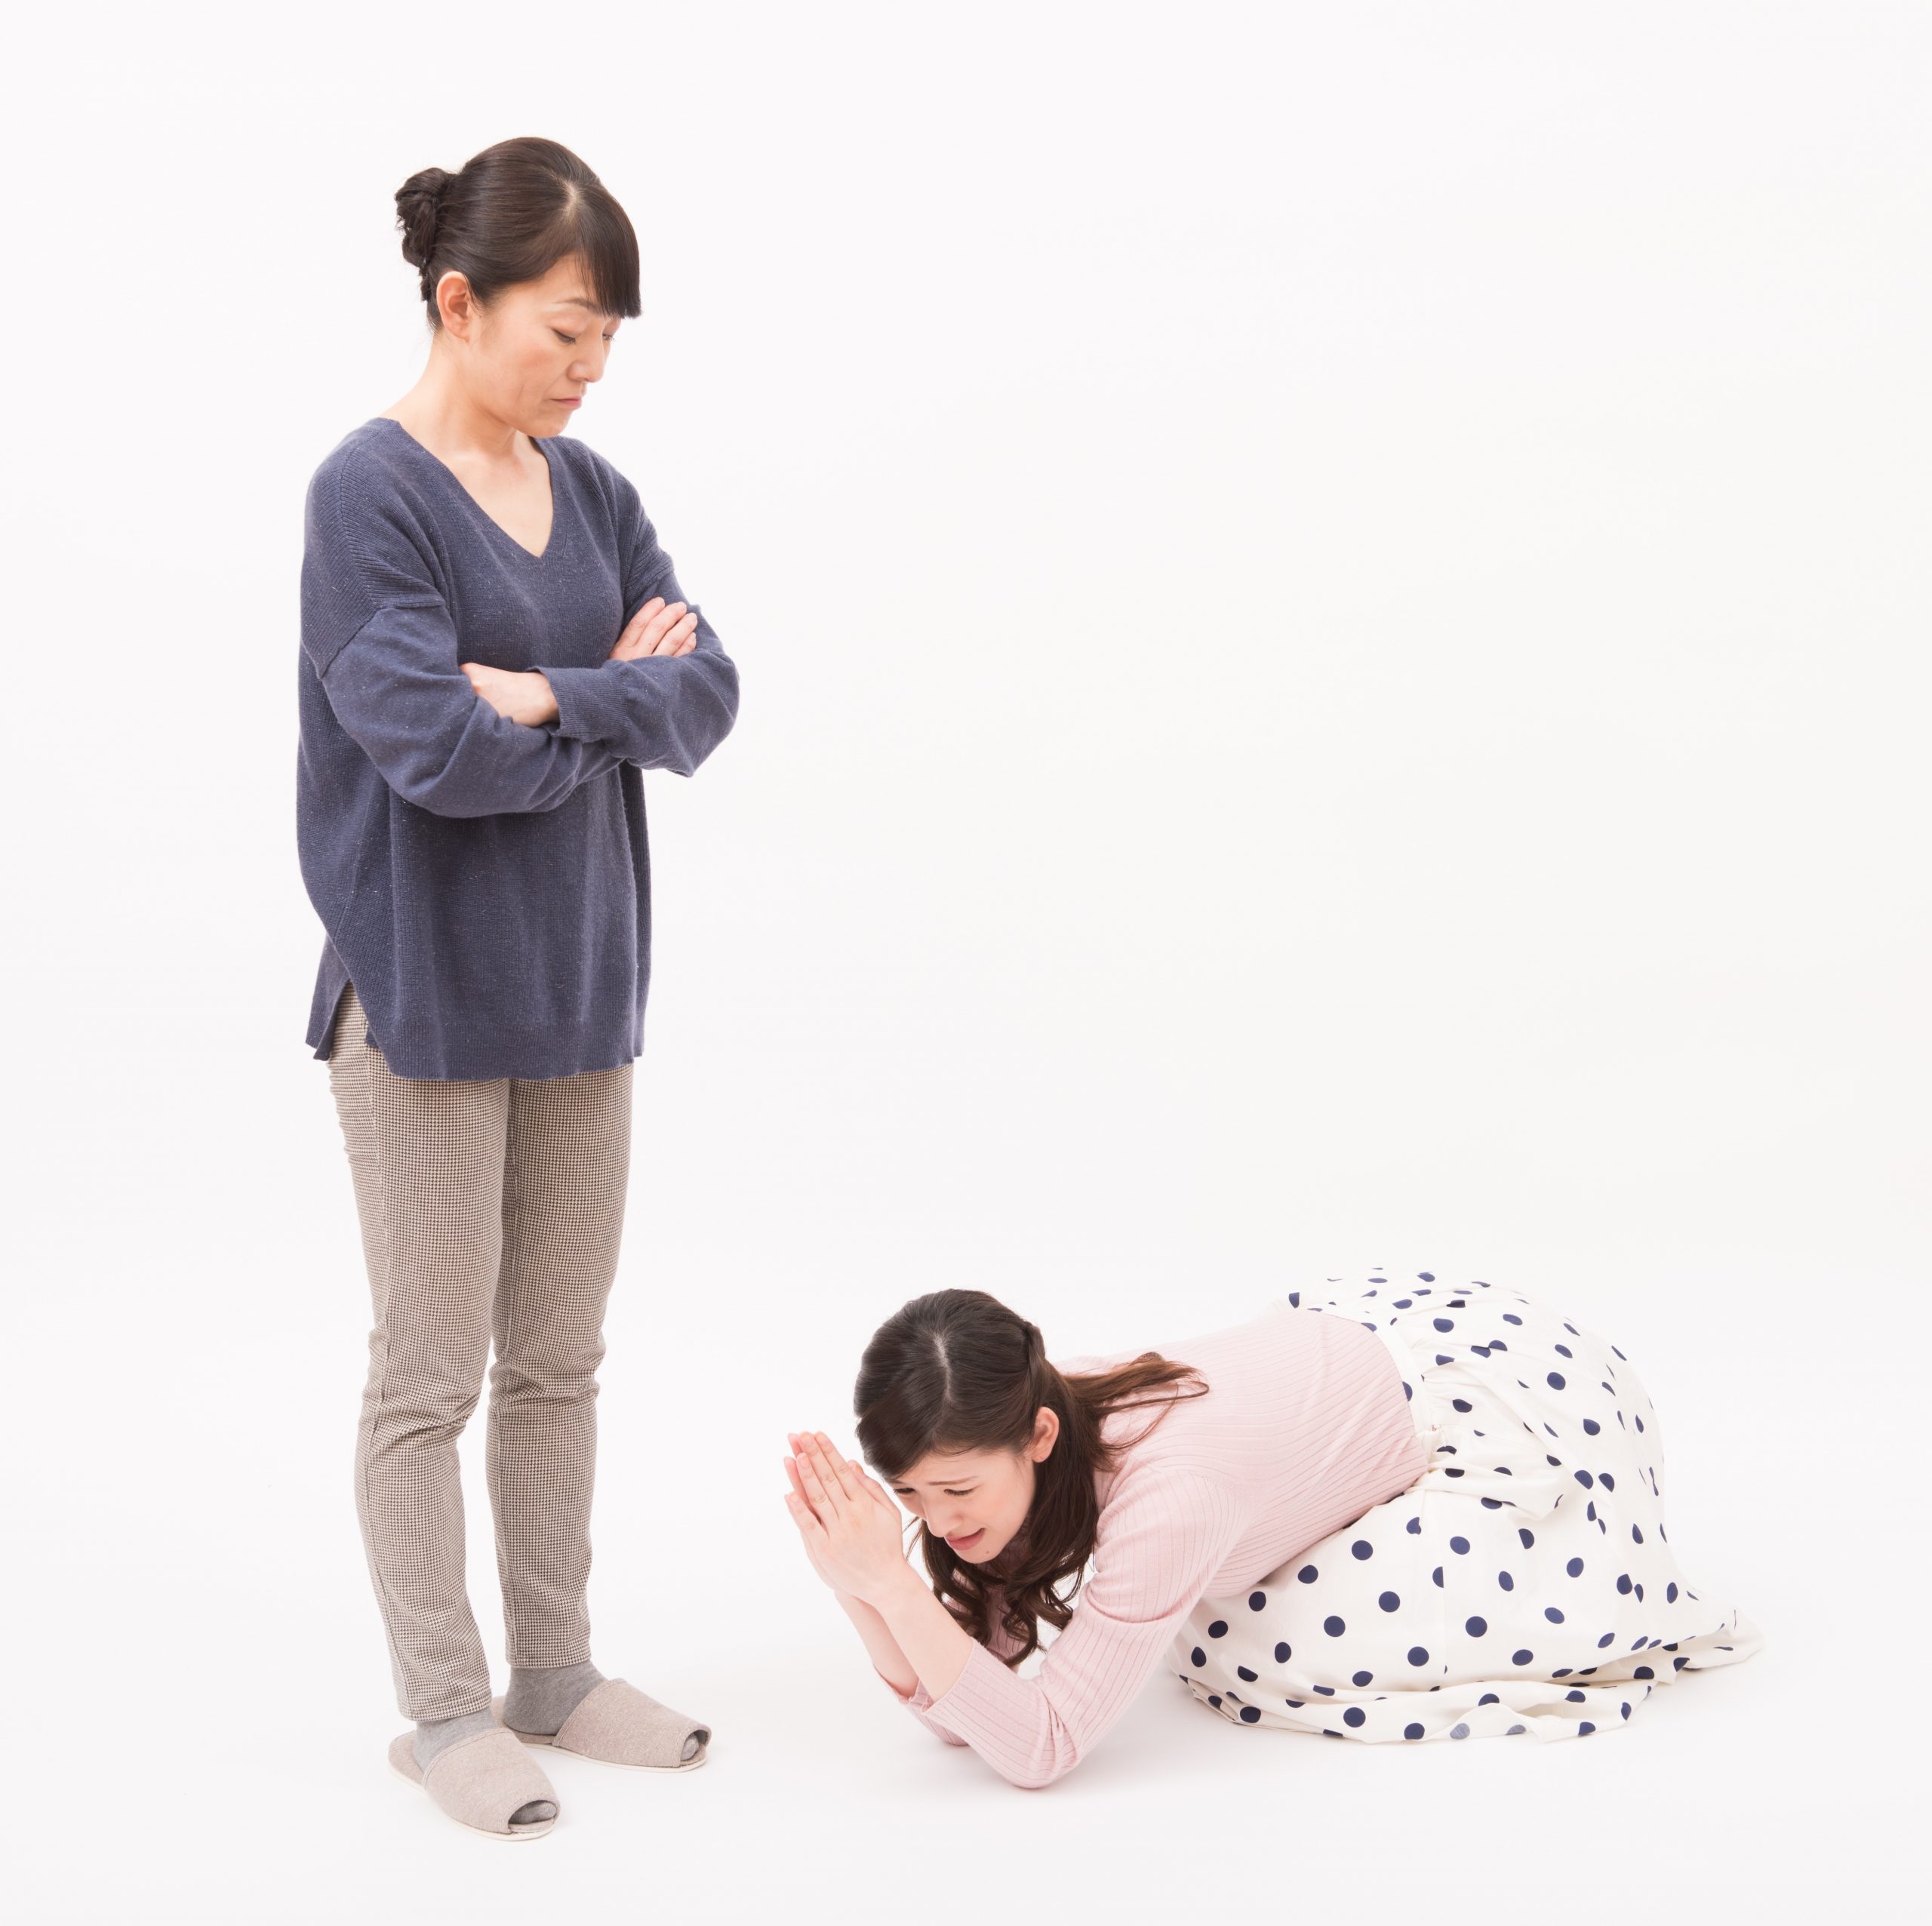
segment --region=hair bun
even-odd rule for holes
[[[412,175],[396,192],[397,224],[402,232],[401,250],[406,260],[420,269],[426,268],[434,253],[442,200],[454,177],[441,168],[431,167]]]

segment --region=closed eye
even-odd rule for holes
[[[577,336],[567,334],[561,331],[553,328],[552,332],[557,334],[559,339],[569,344],[574,345],[578,339]],[[607,344],[613,343],[615,338],[615,332],[605,334],[603,337]]]

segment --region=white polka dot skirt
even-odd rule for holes
[[[1287,1301],[1313,1315],[1347,1316],[1375,1331],[1394,1355],[1430,1457],[1418,1482],[1288,1559],[1239,1598],[1201,1599],[1177,1635],[1171,1660],[1190,1692],[1226,1719],[1374,1742],[1530,1734],[1544,1740],[1583,1737],[1620,1725],[1652,1691],[1685,1672],[1737,1663],[1761,1648],[1763,1634],[1737,1609],[1688,1586],[1665,1533],[1662,1440],[1657,1414],[1635,1370],[1620,1349],[1519,1293],[1479,1280],[1456,1285],[1423,1272],[1406,1278],[1377,1274],[1339,1296],[1295,1293]]]
[[[509,1663],[531,1668],[573,1665],[590,1657],[586,1595],[602,1320],[619,1254],[629,1168],[632,1065],[550,1079],[415,1080],[396,1075],[365,1035],[366,1019],[352,985],[344,992],[330,1059],[330,1076],[352,1176],[374,1316],[353,1461],[356,1510],[388,1644],[398,1708],[409,1719],[440,1719],[487,1708],[491,1700],[488,1660],[464,1589],[464,1527],[457,1443],[479,1398],[493,1346],[485,1454]]]

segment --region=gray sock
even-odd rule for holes
[[[513,1667],[503,1711],[503,1721],[515,1730],[553,1736],[580,1702],[605,1677],[594,1664],[587,1661],[574,1665],[544,1669]],[[681,1757],[686,1761],[694,1756],[702,1742],[694,1733],[685,1740]]]
[[[441,1720],[418,1721],[412,1749],[419,1768],[426,1770],[431,1760],[451,1744],[497,1725],[497,1721],[488,1706],[478,1711]],[[541,1799],[525,1803],[512,1815],[512,1823],[531,1822],[556,1816],[556,1806],[552,1801]]]
[[[503,1707],[503,1723],[516,1731],[553,1736],[580,1703],[605,1677],[593,1663],[588,1661],[555,1668],[528,1668],[513,1666]]]

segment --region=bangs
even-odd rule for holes
[[[634,229],[621,207],[600,186],[580,192],[563,219],[568,245],[558,248],[556,259],[573,253],[580,256],[589,285],[588,294],[607,314],[628,319],[638,318],[641,311],[639,251]]]

